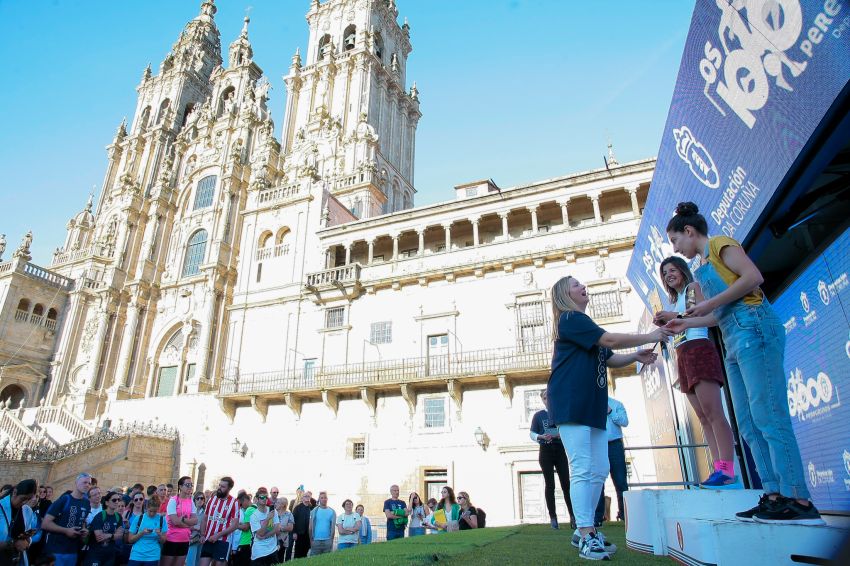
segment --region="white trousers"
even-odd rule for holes
[[[607,431],[577,424],[563,424],[557,427],[569,461],[570,477],[570,496],[576,521],[578,528],[594,526],[594,515],[609,469]]]

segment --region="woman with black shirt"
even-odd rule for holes
[[[554,477],[556,470],[568,510],[571,530],[576,528],[569,488],[570,477],[568,460],[556,426],[549,417],[548,410],[548,397],[545,390],[540,394],[545,408],[535,413],[531,421],[530,434],[531,440],[540,444],[539,455],[539,462],[545,483],[544,492],[545,500],[550,519],[552,529],[559,529],[556,507],[555,494],[555,481]]]
[[[123,519],[117,512],[118,503],[123,500],[120,494],[110,491],[103,497],[104,509],[93,518],[90,526],[93,533],[93,537],[83,562],[84,566],[90,566],[96,564],[100,566],[113,566],[118,556],[118,548],[117,541],[121,540],[124,534]]]
[[[616,547],[606,541],[594,526],[594,513],[609,469],[607,431],[608,386],[607,367],[624,367],[637,362],[646,364],[655,362],[656,356],[650,349],[628,354],[614,354],[612,348],[629,348],[665,340],[673,332],[665,328],[659,328],[648,334],[632,335],[607,332],[592,321],[585,313],[589,300],[586,287],[573,277],[567,276],[557,281],[552,290],[554,348],[551,373],[547,387],[551,421],[556,424],[569,461],[570,473],[570,494],[578,528],[573,535],[572,544],[579,548],[580,558],[596,560],[609,560]]]
[[[476,508],[471,503],[468,492],[462,491],[457,494],[457,500],[460,506],[461,514],[458,522],[459,526],[459,530],[467,530],[479,528],[478,521],[478,513]]]

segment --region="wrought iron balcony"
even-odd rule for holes
[[[548,378],[552,353],[552,342],[546,338],[516,346],[419,357],[393,359],[377,361],[249,373],[240,373],[238,369],[229,371],[222,380],[219,392],[219,397],[241,397],[246,398],[260,394],[310,393],[325,390],[357,390],[364,387],[390,389],[406,384],[436,382],[460,378],[496,381],[498,376]]]

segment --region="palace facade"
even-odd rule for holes
[[[267,103],[269,83],[254,59],[247,21],[223,60],[213,1],[205,0],[156,71],[144,69],[133,121],[121,124],[107,148],[108,162],[101,193],[68,223],[67,237],[48,268],[31,263],[28,235],[0,268],[0,436],[21,447],[67,444],[106,424],[153,422],[178,428],[177,468],[208,489],[222,475],[234,475],[239,487],[277,484],[286,495],[300,485],[329,492],[334,504],[349,496],[376,516],[391,483],[432,497],[446,483],[468,491],[494,525],[545,519],[536,446],[528,439],[528,426],[548,377],[552,320],[549,291],[557,279],[570,273],[589,286],[591,316],[612,331],[634,331],[643,308],[625,276],[655,162],[653,158],[619,165],[609,147],[608,167],[512,187],[500,187],[488,179],[457,185],[442,203],[415,207],[414,177],[415,131],[421,115],[418,88],[405,76],[411,35],[392,0],[312,0],[307,16],[311,36],[304,52],[296,51],[286,80],[287,102],[279,140]],[[611,388],[633,414],[632,441],[648,443],[640,382],[631,366],[610,376]],[[653,479],[652,460],[629,457],[642,480]]]

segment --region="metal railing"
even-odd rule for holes
[[[684,449],[700,448],[707,450],[708,444],[703,443],[701,444],[679,444],[661,445],[639,446],[624,446],[624,450],[628,451],[655,450],[677,450],[680,465],[684,458]],[[698,485],[700,481],[673,481],[671,482],[628,482],[629,487],[664,487],[683,486]]]
[[[221,396],[282,392],[294,392],[360,386],[391,385],[411,382],[494,375],[526,371],[546,371],[551,367],[552,343],[548,338],[518,346],[478,350],[421,357],[395,359],[367,362],[262,372],[240,373],[238,369],[231,370],[223,377],[219,392]]]
[[[590,316],[595,319],[619,317],[623,315],[623,307],[621,294],[619,289],[615,290],[593,293],[589,294],[589,299],[588,308]]]

